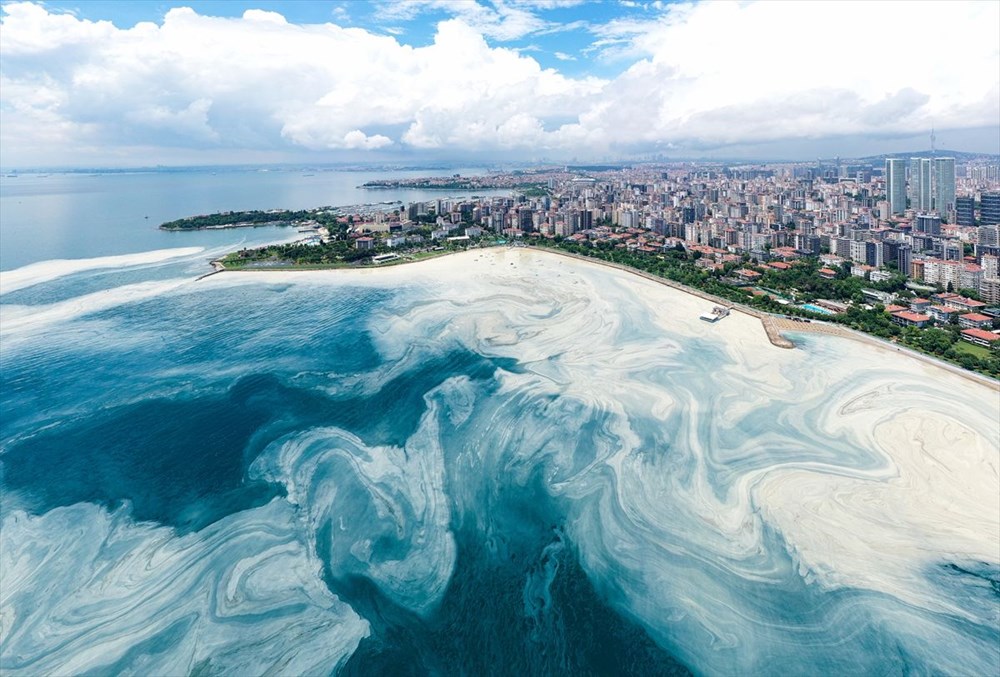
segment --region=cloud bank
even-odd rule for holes
[[[588,58],[622,65],[616,77],[570,76],[540,65],[529,52],[496,44],[551,27],[536,14],[544,4],[511,2],[487,7],[470,2],[438,25],[431,45],[413,46],[376,30],[325,24],[296,25],[277,13],[250,9],[238,18],[205,17],[188,8],[170,9],[160,24],[140,23],[128,29],[50,11],[35,3],[4,4],[0,45],[0,134],[5,166],[147,157],[149,163],[185,148],[224,157],[230,152],[307,153],[519,152],[523,154],[582,157],[675,149],[697,151],[731,146],[855,135],[890,137],[917,134],[931,127],[957,129],[997,126],[1000,115],[1000,3],[867,3],[863,8],[834,3],[696,3],[652,8],[639,19],[623,18],[589,28],[594,37]],[[400,4],[396,14],[421,10],[427,3]]]

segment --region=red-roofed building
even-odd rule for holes
[[[986,328],[992,325],[992,317],[978,313],[970,313],[959,316],[958,321],[960,326],[964,328]]]
[[[952,318],[958,316],[958,312],[956,309],[945,306],[935,305],[927,309],[927,314],[931,316],[935,321],[945,323],[950,322]]]
[[[931,317],[927,315],[906,311],[900,311],[892,314],[893,321],[903,326],[912,326],[920,328],[924,327],[932,321]]]
[[[890,305],[885,306],[885,312],[892,314],[898,312],[907,310],[906,306],[902,306],[893,304],[888,304]]]
[[[870,273],[877,270],[877,268],[873,266],[865,264],[859,264],[857,263],[852,265],[851,270],[851,275],[857,277],[864,278],[866,279]]]
[[[960,331],[963,339],[971,343],[985,347],[989,347],[1000,340],[1000,335],[981,329],[973,328]]]
[[[774,256],[779,256],[786,259],[792,260],[797,259],[799,255],[793,247],[777,247],[771,250],[771,254]]]
[[[825,279],[834,279],[838,273],[836,271],[829,268],[821,268],[818,272],[819,276]]]
[[[944,303],[946,300],[959,297],[959,294],[951,292],[941,292],[932,295],[931,300],[937,301],[940,303]]]
[[[779,270],[787,270],[791,268],[790,264],[782,262],[772,262],[767,264],[767,266]]]
[[[988,304],[961,296],[955,296],[945,300],[943,305],[964,312],[975,312],[987,307]]]
[[[704,270],[717,271],[721,271],[724,269],[724,265],[703,257],[695,262],[695,266]]]
[[[756,281],[761,277],[761,273],[748,269],[741,269],[735,272],[737,275],[745,280],[750,281]]]

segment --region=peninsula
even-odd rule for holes
[[[163,223],[158,228],[165,230],[197,230],[265,226],[283,226],[294,225],[309,218],[315,211],[293,211],[277,210],[230,211],[204,215],[197,215]]]

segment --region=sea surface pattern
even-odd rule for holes
[[[996,392],[844,339],[800,335],[801,351],[772,349],[753,320],[735,314],[713,326],[696,320],[703,303],[626,274],[547,255],[500,250],[468,255],[452,268],[436,262],[363,273],[224,274],[193,281],[205,253],[184,249],[4,272],[0,362],[0,482],[0,667],[5,675],[72,674],[1000,674],[1000,458]]]

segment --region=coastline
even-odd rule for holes
[[[742,305],[624,265],[552,249],[522,246],[508,247],[488,247],[441,253],[416,260],[401,260],[377,266],[356,267],[352,266],[327,266],[305,267],[299,266],[243,268],[235,269],[225,267],[221,260],[212,261],[213,271],[202,276],[198,280],[224,272],[260,274],[273,273],[288,273],[301,274],[336,271],[345,274],[378,275],[392,270],[456,257],[480,255],[502,249],[502,251],[528,252],[532,255],[549,254],[585,263],[598,265],[618,270],[695,298],[724,306],[749,318],[757,319],[771,345],[781,349],[793,349],[799,346],[781,332],[824,334],[857,341],[873,348],[893,354],[911,357],[929,367],[939,368],[1000,393],[1000,381],[914,350],[908,347],[894,344],[846,327],[815,320],[808,322],[796,322]]]

